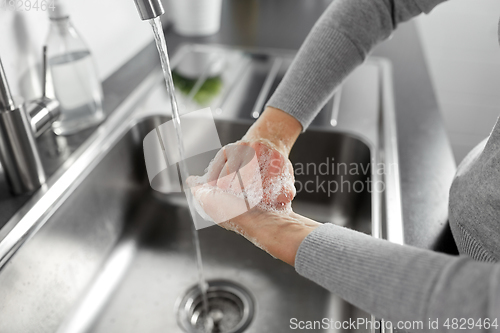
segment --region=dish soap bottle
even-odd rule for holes
[[[61,106],[61,116],[53,125],[54,132],[59,135],[70,135],[98,124],[105,118],[102,108],[102,100],[103,96],[101,83],[98,76],[90,50],[72,24],[66,6],[62,0],[54,0],[54,8],[49,9],[50,27],[46,44],[48,61],[53,83],[55,95]]]

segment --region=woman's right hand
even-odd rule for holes
[[[214,204],[200,207],[217,223],[221,223],[244,213],[256,206],[260,206],[264,209],[278,211],[291,211],[291,202],[295,195],[294,178],[292,164],[286,157],[268,143],[264,141],[239,141],[239,142],[227,145],[220,150],[209,166],[205,175],[188,178],[188,184],[194,194],[216,192],[220,193],[219,200],[227,194],[226,201],[232,204]]]
[[[221,222],[228,218],[234,217],[236,212],[248,210],[258,204],[264,205],[268,208],[279,209],[290,209],[290,204],[295,195],[293,168],[288,158],[289,153],[295,141],[302,130],[300,123],[294,118],[283,111],[268,107],[261,116],[249,129],[241,141],[228,145],[221,149],[208,168],[206,174],[201,177],[190,177],[188,185],[206,191],[215,186],[219,189],[240,197],[240,204],[227,211],[220,209],[215,222]]]
[[[268,108],[259,119],[249,130],[240,142],[228,145],[221,149],[203,177],[189,177],[188,183],[195,198],[205,215],[224,228],[238,232],[269,252],[293,265],[296,248],[283,247],[274,241],[277,230],[287,230],[292,238],[303,239],[317,224],[294,213],[291,209],[291,202],[295,195],[293,169],[288,157],[289,152],[302,129],[300,123],[294,118],[280,110]],[[301,243],[294,242],[296,247]]]
[[[293,212],[290,206],[274,208],[275,206],[261,203],[249,208],[242,197],[236,194],[208,184],[190,187],[194,197],[202,208],[205,214],[220,226],[228,230],[233,231],[245,237],[255,245],[275,257],[293,266],[298,248],[306,236],[321,224]]]

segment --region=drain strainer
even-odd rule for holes
[[[253,318],[254,310],[254,304],[253,299],[245,288],[233,282],[225,280],[210,280],[208,284],[207,297],[209,305],[209,314],[214,324],[212,329],[208,331],[205,326],[207,315],[203,307],[201,290],[197,284],[188,290],[180,302],[178,308],[177,312],[179,324],[185,332],[192,333],[239,333],[244,331],[248,326]]]

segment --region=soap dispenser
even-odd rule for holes
[[[105,118],[102,108],[102,100],[103,96],[101,83],[98,77],[93,58],[89,49],[72,23],[65,3],[61,0],[54,0],[54,9],[48,10],[50,21],[50,28],[46,43],[49,68],[52,78],[55,96],[60,103],[61,109],[61,118],[53,124],[53,131],[59,135],[70,135],[98,124]]]

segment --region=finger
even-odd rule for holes
[[[195,176],[190,176],[186,179],[186,183],[189,188],[191,188],[195,187],[201,183],[200,181],[202,178],[203,177]]]
[[[241,193],[241,187],[239,182],[238,173],[236,172],[229,172],[228,164],[226,163],[217,181],[217,187],[220,189],[228,191],[237,194],[237,193]]]
[[[257,155],[255,149],[247,145],[243,145],[239,147],[238,154],[238,161],[239,165],[237,169],[238,172],[244,187],[251,187],[251,184],[258,182],[261,186],[261,178],[260,167]]]
[[[232,191],[239,194],[242,191],[256,180],[260,180],[260,174],[258,161],[255,152],[255,150],[247,145],[238,144],[227,148],[226,153],[227,161],[219,176],[219,180],[217,182],[217,186],[220,188]]]
[[[292,201],[295,196],[296,189],[295,188],[294,184],[289,182],[286,182],[283,186],[276,200],[279,206],[284,206],[288,204]]]
[[[294,171],[291,162],[287,159],[284,169],[283,176],[285,179],[283,183],[283,186],[278,197],[278,201],[283,204],[287,204],[293,200],[296,194],[296,189],[294,185]]]
[[[263,185],[267,190],[264,195],[264,203],[277,207],[282,207],[288,205],[293,199],[296,193],[294,183],[293,168],[290,161],[277,151],[275,150],[270,150],[267,154],[268,157],[262,161],[265,174]]]
[[[226,155],[225,147],[221,148],[215,157],[209,165],[206,172],[207,172],[207,183],[212,186],[215,186],[219,177],[220,174],[227,160]]]
[[[233,195],[221,190],[218,188],[204,185],[195,189],[194,194],[195,199],[199,202],[204,212],[212,218],[215,223],[219,223],[226,222],[239,216],[245,213],[249,210],[244,198]]]

